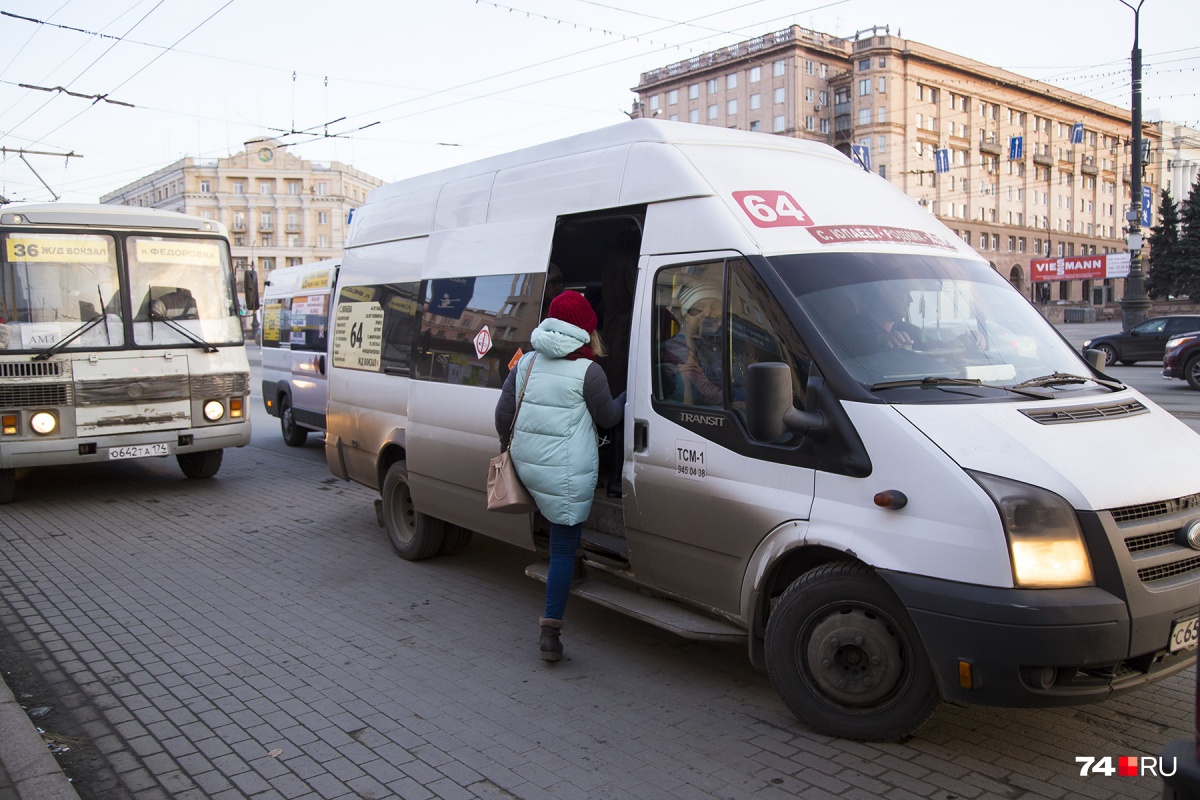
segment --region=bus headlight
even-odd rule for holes
[[[51,412],[45,411],[41,411],[33,414],[30,419],[30,426],[35,433],[42,435],[47,435],[53,433],[57,428],[57,421],[56,416]]]
[[[219,400],[208,400],[203,407],[203,413],[206,420],[210,422],[215,422],[219,420],[224,416],[225,410],[224,406]]]
[[[972,478],[980,485],[996,504],[1008,541],[1015,585],[1025,588],[1062,588],[1094,585],[1094,580],[1089,558],[1074,509],[1061,497],[1038,487],[986,474],[968,471]]]

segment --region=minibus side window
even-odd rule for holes
[[[745,420],[745,393],[747,370],[751,364],[763,362],[784,362],[791,368],[794,407],[804,408],[804,389],[808,376],[810,357],[806,348],[775,298],[745,260],[739,259],[730,263],[729,280],[731,347],[731,385],[734,411]]]
[[[417,379],[461,385],[500,388],[511,367],[522,354],[531,350],[530,336],[539,323],[546,272],[436,279],[425,281],[421,304],[415,371]]]
[[[266,302],[263,309],[262,334],[261,346],[265,348],[279,348],[284,340],[282,332],[289,327],[286,322],[290,314],[291,298],[280,298]]]
[[[337,367],[406,376],[410,371],[417,320],[419,282],[393,284],[342,286],[332,315],[333,341],[331,351],[333,365]]]
[[[655,378],[654,397],[661,402],[714,409],[725,407],[726,367],[724,295],[724,261],[665,268],[655,278],[654,297]]]

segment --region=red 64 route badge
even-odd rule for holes
[[[814,222],[787,192],[774,190],[732,192],[732,196],[756,226],[764,228],[788,226],[812,226]]]

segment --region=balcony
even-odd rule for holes
[[[274,230],[273,222],[269,221],[261,221],[258,229],[261,232],[270,232]]]
[[[1053,167],[1055,164],[1053,157],[1049,155],[1039,154],[1034,154],[1033,159],[1035,164],[1046,167]]]
[[[231,225],[231,229],[235,231],[245,231],[246,227],[245,219],[239,218],[234,218]]]
[[[300,223],[289,222],[286,226],[286,231],[290,233],[295,233],[300,231]]]
[[[979,149],[981,153],[998,156],[1002,154],[1003,150],[1002,145],[996,142],[981,142],[979,145]]]

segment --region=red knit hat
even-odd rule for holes
[[[595,331],[597,324],[597,316],[587,300],[582,294],[571,290],[565,290],[555,297],[549,306],[548,317],[558,319],[581,328],[589,335]]]

